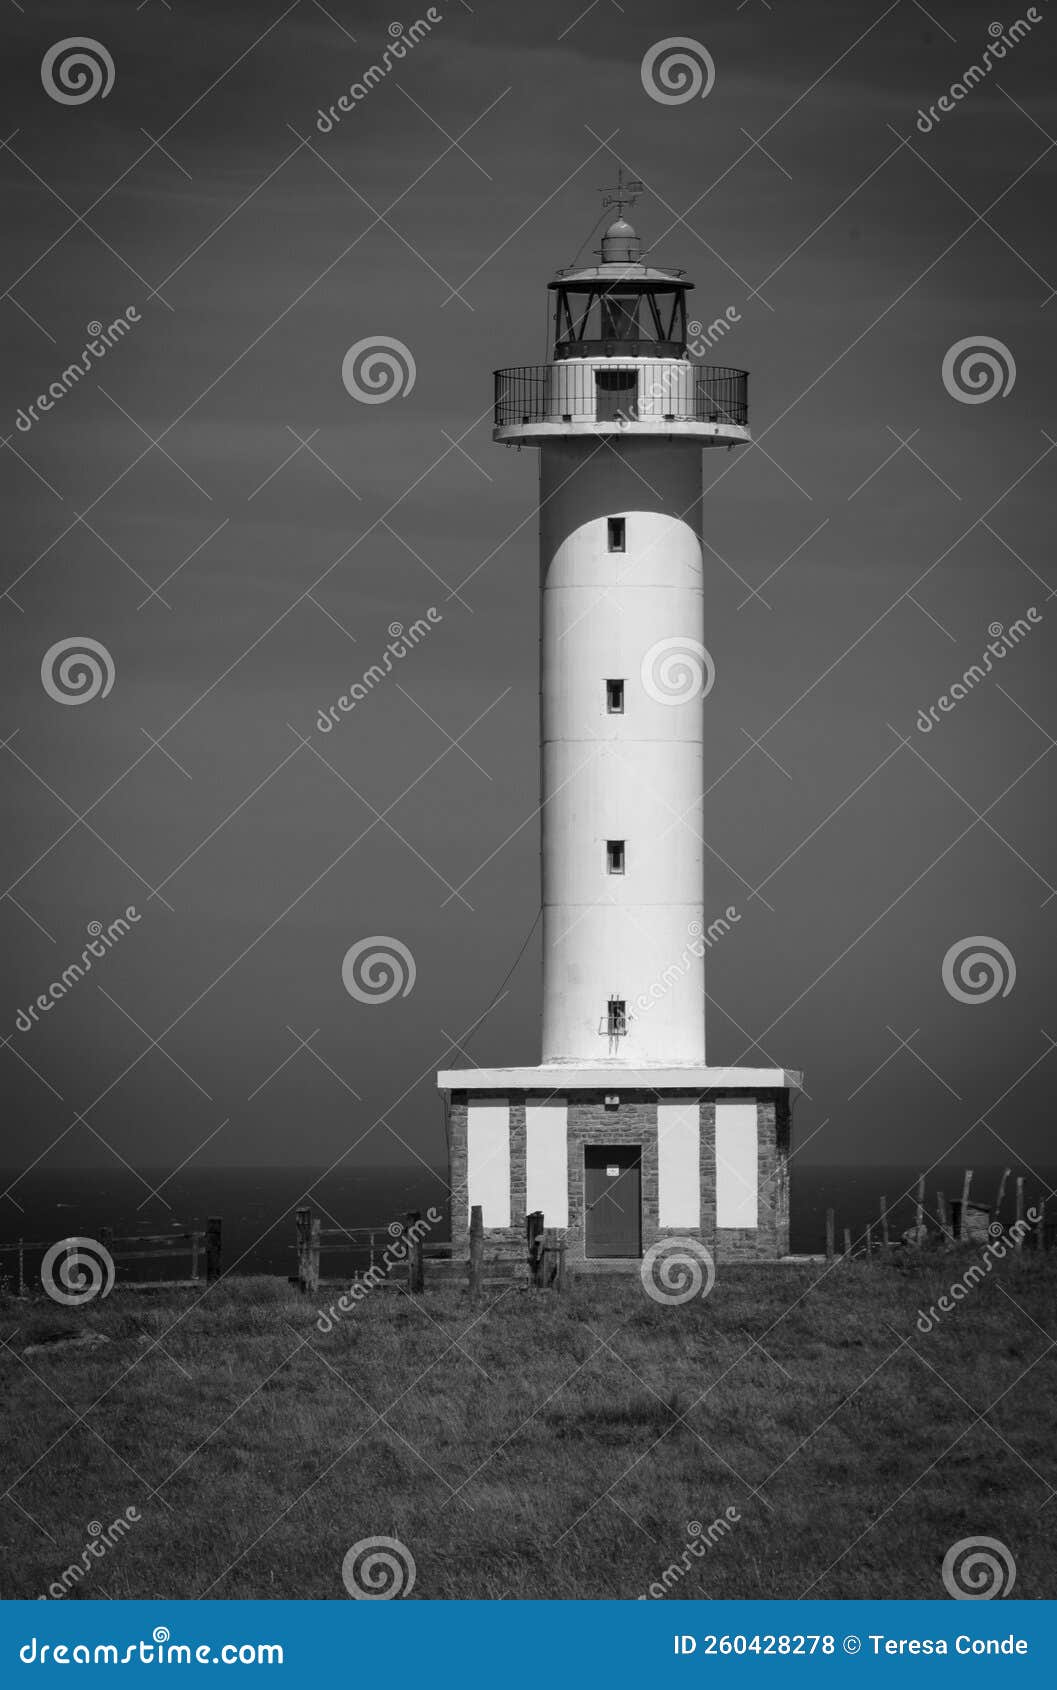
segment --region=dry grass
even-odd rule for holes
[[[470,1306],[462,1289],[436,1290],[414,1304],[400,1293],[376,1292],[325,1337],[315,1329],[315,1311],[277,1280],[224,1281],[198,1306],[191,1293],[120,1294],[82,1311],[0,1303],[0,1378],[5,1428],[0,1506],[0,1557],[5,1597],[41,1595],[86,1546],[89,1521],[109,1522],[133,1505],[143,1518],[72,1590],[80,1598],[247,1597],[343,1598],[341,1561],[352,1542],[381,1534],[401,1539],[417,1561],[417,1598],[636,1598],[682,1557],[689,1526],[735,1509],[741,1518],[669,1591],[675,1597],[938,1597],[944,1551],[965,1536],[998,1536],[1017,1559],[1017,1597],[1054,1597],[1055,1458],[1053,1314],[1057,1256],[1003,1263],[927,1336],[915,1320],[974,1258],[971,1254],[875,1266],[727,1268],[709,1299],[671,1308],[651,1302],[636,1281],[582,1281],[561,1297],[517,1289]],[[109,1344],[21,1356],[26,1344],[59,1328],[105,1333]]]

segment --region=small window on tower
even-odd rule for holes
[[[607,543],[609,551],[623,553],[626,548],[626,530],[625,517],[609,517],[607,525]]]
[[[609,1037],[625,1036],[627,1031],[626,1020],[626,1001],[613,998],[608,1001],[607,1030]]]
[[[606,847],[607,873],[612,874],[623,875],[625,871],[625,842],[621,840],[607,840]]]
[[[610,679],[606,680],[606,704],[607,712],[611,714],[624,714],[624,679]]]

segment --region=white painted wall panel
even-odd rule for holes
[[[551,1100],[545,1103],[527,1103],[526,1108],[526,1211],[530,1214],[538,1210],[543,1212],[545,1227],[568,1227],[568,1170],[567,1105],[565,1101]]]
[[[511,1223],[510,1133],[510,1110],[508,1101],[479,1101],[470,1100],[467,1113],[467,1185],[468,1211],[478,1204],[482,1207],[484,1227],[508,1227]]]
[[[662,1227],[699,1227],[701,1223],[700,1178],[700,1140],[699,1107],[697,1102],[658,1102],[658,1224]]]
[[[754,1228],[758,1227],[758,1141],[757,1108],[754,1102],[718,1102],[716,1106],[716,1194],[718,1227]]]

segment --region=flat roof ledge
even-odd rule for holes
[[[437,1085],[441,1091],[502,1091],[547,1090],[555,1093],[577,1090],[637,1091],[702,1090],[801,1090],[803,1079],[801,1071],[770,1068],[685,1066],[625,1067],[569,1063],[530,1067],[448,1070],[438,1072]]]

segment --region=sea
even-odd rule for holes
[[[412,1163],[398,1168],[369,1167],[326,1172],[307,1167],[189,1168],[174,1175],[144,1172],[141,1178],[124,1169],[10,1171],[0,1177],[0,1277],[13,1277],[19,1238],[36,1246],[25,1251],[26,1276],[32,1277],[48,1244],[69,1237],[97,1239],[104,1227],[123,1238],[149,1234],[168,1235],[204,1229],[208,1216],[220,1216],[223,1223],[223,1265],[227,1272],[289,1276],[296,1272],[295,1212],[308,1205],[324,1226],[373,1229],[379,1254],[406,1213],[433,1209],[443,1217],[429,1231],[432,1242],[449,1238],[449,1194],[443,1172]],[[795,1157],[791,1167],[791,1251],[816,1254],[824,1248],[826,1209],[834,1208],[838,1247],[845,1227],[858,1237],[886,1199],[892,1238],[914,1222],[914,1188],[920,1171],[912,1166],[797,1165]],[[1014,1217],[1016,1175],[1022,1174],[1027,1207],[1057,1187],[1057,1166],[1011,1169],[1000,1215],[1008,1224]],[[949,1199],[961,1195],[965,1166],[945,1163],[927,1172],[926,1207],[935,1216],[938,1189]],[[122,1279],[184,1278],[189,1267],[151,1260],[122,1264]],[[993,1206],[1003,1171],[998,1165],[973,1170],[972,1199]],[[328,1257],[324,1275],[338,1278],[365,1266],[367,1240],[360,1248]],[[161,1188],[153,1195],[142,1180]]]

